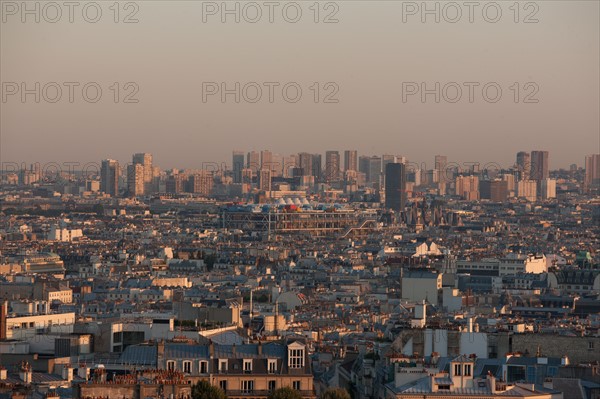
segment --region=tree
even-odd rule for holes
[[[191,395],[192,399],[227,399],[225,392],[221,389],[211,385],[207,380],[201,380],[192,386]]]
[[[296,390],[291,388],[292,387],[284,387],[282,388],[276,389],[269,394],[268,399],[302,399],[302,395]]]
[[[329,388],[323,392],[321,396],[321,399],[351,399],[351,397],[349,393],[346,389],[340,388]]]

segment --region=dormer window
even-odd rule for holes
[[[200,374],[207,374],[208,372],[208,362],[206,361],[200,361],[199,364],[199,370]]]
[[[220,359],[219,362],[219,372],[226,372],[228,368],[228,363],[227,359]]]
[[[462,369],[461,364],[454,364],[454,374],[455,376],[459,376],[462,375],[461,370]]]
[[[268,372],[269,374],[273,374],[277,372],[277,360],[275,359],[268,359]]]
[[[466,364],[464,367],[464,376],[471,376],[471,364]]]
[[[176,363],[177,362],[171,360],[167,361],[167,370],[172,371],[174,371],[176,368]]]
[[[288,367],[291,369],[299,369],[304,367],[305,351],[305,346],[298,342],[294,342],[288,346]]]
[[[252,360],[250,359],[244,359],[243,362],[243,370],[245,373],[249,373],[252,372]]]

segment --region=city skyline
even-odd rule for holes
[[[302,154],[315,155],[321,155],[321,167],[325,170],[327,163],[325,155],[329,152],[337,152],[339,157],[335,163],[339,168],[341,175],[346,170],[345,163],[345,153],[349,151],[356,155],[356,169],[350,170],[358,170],[359,161],[360,157],[380,157],[391,156],[400,157],[410,165],[425,170],[438,169],[436,157],[443,156],[447,161],[447,167],[458,167],[466,169],[472,165],[478,165],[481,170],[487,165],[491,168],[509,169],[524,166],[519,161],[519,154],[523,153],[527,155],[526,161],[528,166],[532,168],[531,154],[540,152],[550,154],[550,161],[546,160],[546,171],[569,170],[572,165],[585,169],[588,158],[597,154],[592,151],[582,153],[580,157],[563,165],[555,165],[555,155],[551,151],[541,150],[516,151],[510,155],[500,157],[508,160],[504,163],[493,160],[469,159],[455,159],[447,155],[440,155],[432,153],[427,159],[421,160],[414,159],[408,154],[388,150],[381,153],[363,153],[355,149],[324,149],[320,151],[308,152],[304,150],[284,153],[272,151],[268,149],[253,148],[248,150],[232,149],[227,156],[213,160],[197,160],[188,165],[188,162],[176,162],[172,165],[165,165],[160,161],[161,157],[152,152],[146,152],[135,150],[121,158],[108,154],[98,159],[83,160],[79,159],[54,159],[43,162],[36,160],[0,160],[0,172],[4,173],[14,171],[15,167],[28,169],[35,164],[60,167],[62,171],[68,172],[72,170],[79,171],[81,167],[98,164],[99,169],[103,160],[115,160],[121,165],[127,165],[137,162],[131,160],[133,154],[150,154],[160,170],[200,170],[207,168],[214,170],[230,170],[234,171],[236,163],[232,161],[232,154],[239,156],[243,155],[245,169],[249,154],[255,154],[259,156],[250,164],[259,166],[257,171],[262,163],[260,156],[262,152],[269,152],[277,159],[267,162],[273,165],[292,165],[288,157],[298,157]]]

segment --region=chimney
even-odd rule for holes
[[[429,377],[431,389],[431,392],[434,393],[438,392],[438,387],[435,383],[435,376],[434,374],[430,374]]]
[[[2,366],[0,366],[0,380],[3,380],[7,379],[7,369]]]
[[[6,322],[8,311],[8,303],[7,301],[3,301],[3,302],[0,306],[0,341],[5,340],[6,340],[7,336],[7,322]]]
[[[73,380],[73,369],[70,363],[65,365],[63,365],[62,374],[62,378],[67,381],[70,382]]]
[[[210,340],[209,343],[209,354],[211,359],[215,358],[214,357],[215,352],[214,349],[214,344],[212,340]]]
[[[496,394],[497,393],[496,380],[494,376],[491,372],[488,372],[487,376],[487,380],[488,380],[490,386],[490,390],[492,394]]]
[[[257,348],[258,355],[261,356],[262,354],[262,341],[259,341]]]
[[[85,364],[80,364],[79,368],[77,373],[78,377],[86,381],[89,379],[90,375],[90,368]]]
[[[157,367],[159,368],[163,368],[165,367],[164,360],[165,344],[163,340],[161,340],[157,342]]]
[[[22,381],[26,384],[31,384],[32,380],[32,370],[31,366],[28,362],[24,361],[21,364],[19,372],[19,376]]]

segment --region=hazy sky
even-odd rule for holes
[[[0,61],[2,86],[0,155],[2,162],[98,161],[107,157],[129,162],[133,152],[152,152],[159,167],[199,167],[202,162],[231,161],[231,150],[270,150],[284,154],[297,152],[356,149],[362,154],[398,153],[412,160],[432,164],[434,154],[446,154],[451,161],[497,162],[503,166],[512,165],[517,150],[550,150],[550,168],[565,167],[572,163],[582,164],[585,154],[600,151],[599,98],[600,1],[555,1],[519,2],[517,17],[513,1],[476,2],[472,22],[463,1],[457,2],[463,17],[453,24],[457,9],[434,1],[426,2],[430,8],[440,7],[440,22],[422,12],[422,2],[384,1],[361,1],[313,2],[275,2],[273,22],[269,22],[269,7],[258,1],[263,18],[252,24],[256,9],[244,2],[226,2],[230,8],[241,7],[239,24],[231,14],[223,24],[220,2],[182,1],[156,1],[120,2],[117,24],[112,1],[97,1],[83,11],[84,1],[75,10],[70,24],[68,7],[61,7],[62,17],[52,24],[57,11],[33,0],[26,3],[40,8],[40,23],[31,15],[22,15],[21,2],[1,0],[2,12]],[[245,100],[255,97],[255,87],[249,85],[237,104],[232,93],[222,102],[219,94],[203,97],[205,82],[226,83],[228,88],[256,81],[262,88],[262,98],[255,104]],[[81,86],[95,81],[103,93],[96,104],[84,100]],[[298,103],[284,100],[282,86],[293,81],[303,90]],[[435,103],[435,94],[428,94],[423,103],[420,94],[407,95],[407,89],[433,88],[440,82],[440,103]],[[24,82],[31,90],[40,81],[40,103],[29,93],[22,102],[21,93],[10,94]],[[124,103],[125,96],[138,85],[137,103]],[[324,98],[338,87],[337,103],[324,103]],[[49,81],[62,85],[62,97],[54,104],[55,88]],[[65,82],[77,82],[72,103]],[[272,103],[265,82],[277,82]],[[464,82],[475,82],[472,104]],[[299,23],[289,23],[297,9],[303,10]],[[103,12],[98,23],[89,23],[95,16],[96,6]],[[462,87],[462,98],[453,104],[457,85]],[[123,19],[132,12],[138,23],[123,23]],[[319,82],[318,103],[314,103],[314,82]],[[114,99],[114,82],[119,82],[118,104]],[[497,86],[503,91],[497,102],[492,103]],[[322,23],[331,13],[338,23]],[[492,23],[498,9],[503,13],[498,22]],[[481,88],[488,83],[488,101]],[[296,95],[292,85],[288,96]],[[317,7],[319,23],[314,22]]]

